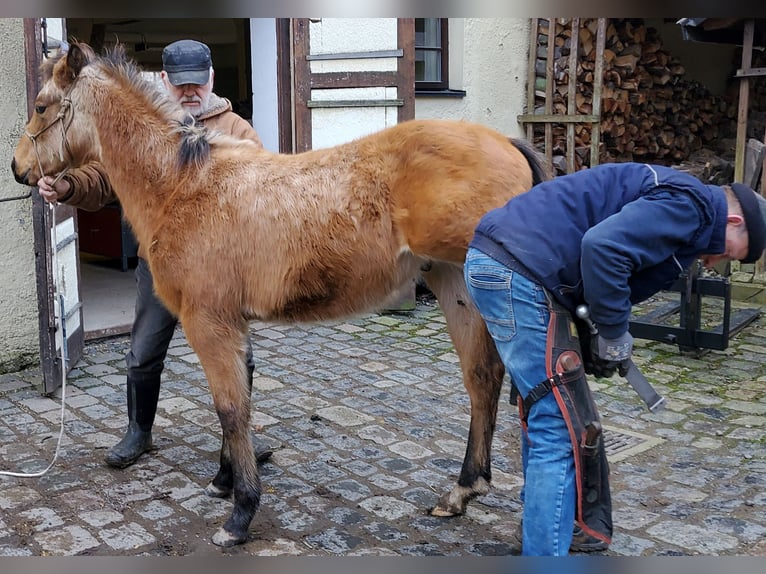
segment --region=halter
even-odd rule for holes
[[[28,137],[32,143],[41,177],[45,176],[38,147],[37,138],[60,121],[62,125],[61,138],[61,144],[59,152],[60,159],[63,163],[65,149],[70,158],[73,156],[66,137],[68,128],[71,124],[73,117],[73,109],[71,100],[68,93],[62,100],[60,109],[56,117],[48,124],[34,134],[25,129],[24,135]],[[54,179],[52,186],[61,179],[69,169],[68,165]],[[68,117],[68,121],[65,121]]]

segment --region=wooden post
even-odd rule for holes
[[[570,52],[569,63],[569,70],[567,102],[567,114],[571,116],[575,114],[576,110],[577,76],[577,69],[579,49],[579,38],[580,18],[574,17],[571,21]],[[567,145],[566,153],[567,163],[567,173],[573,173],[576,169],[575,146],[575,125],[572,123],[567,123]]]
[[[606,38],[606,30],[607,18],[599,18],[597,30],[596,57],[593,84],[592,114],[597,119],[591,125],[591,137],[590,168],[599,164],[600,141],[601,137],[600,129],[601,109],[602,103],[601,99],[604,69],[604,54]]]
[[[755,262],[754,271],[754,280],[762,283],[766,282],[766,256],[762,256],[759,260]],[[766,158],[765,156],[760,167],[760,194],[766,198]],[[764,133],[763,141],[766,145],[766,133]],[[757,172],[758,166],[757,165],[756,170]],[[757,188],[755,191],[758,192]]]
[[[527,114],[532,116],[535,112],[535,92],[537,52],[539,28],[539,19],[533,17],[530,24],[530,34],[528,64],[527,93]],[[531,144],[534,139],[534,123],[528,122],[526,128],[526,138]]]
[[[735,157],[735,167],[734,180],[741,183],[744,182],[744,162],[748,116],[750,80],[748,76],[742,76],[740,79],[738,107],[738,116],[736,142]],[[742,70],[746,71],[751,68],[754,33],[754,20],[750,19],[745,22],[744,27],[742,53]]]
[[[554,48],[556,33],[556,18],[548,18],[548,30],[547,53],[545,72],[545,114],[548,115],[552,114],[553,90],[555,82],[553,74],[554,60]],[[546,159],[549,166],[553,166],[553,157],[552,150],[553,146],[552,123],[545,123],[545,129],[544,142]]]

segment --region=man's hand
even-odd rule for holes
[[[626,369],[624,365],[632,354],[633,338],[628,331],[616,339],[606,339],[597,334],[592,334],[590,342],[590,364],[586,364],[586,372],[594,375],[599,378],[609,378],[613,376],[618,369],[623,376]]]
[[[46,201],[50,203],[56,203],[61,198],[66,197],[70,190],[70,183],[64,178],[59,179],[54,185],[55,178],[47,175],[39,179],[37,183],[40,196]]]

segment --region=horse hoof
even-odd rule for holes
[[[216,545],[222,547],[231,547],[242,543],[247,540],[247,536],[237,536],[227,531],[223,527],[216,532],[212,538],[212,542]]]
[[[204,488],[204,492],[207,496],[221,499],[229,497],[231,495],[232,489],[230,488],[224,488],[217,486],[211,482]]]
[[[457,515],[458,513],[453,512],[447,509],[437,505],[430,510],[430,515],[438,517],[452,517]]]
[[[480,495],[486,494],[489,490],[489,484],[485,479],[481,478],[474,482],[474,487],[466,487],[455,485],[451,491],[444,494],[440,497],[435,507],[431,509],[430,515],[440,517],[449,517],[464,514],[469,501]]]

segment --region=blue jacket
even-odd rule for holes
[[[470,245],[502,262],[508,262],[510,254],[565,307],[572,311],[581,303],[588,303],[592,318],[605,338],[616,338],[627,331],[632,305],[672,285],[682,271],[690,266],[699,255],[724,253],[728,207],[723,188],[703,184],[693,176],[667,167],[633,163],[616,163],[598,166],[538,184],[529,191],[508,201],[505,206],[490,211],[479,222]]]

